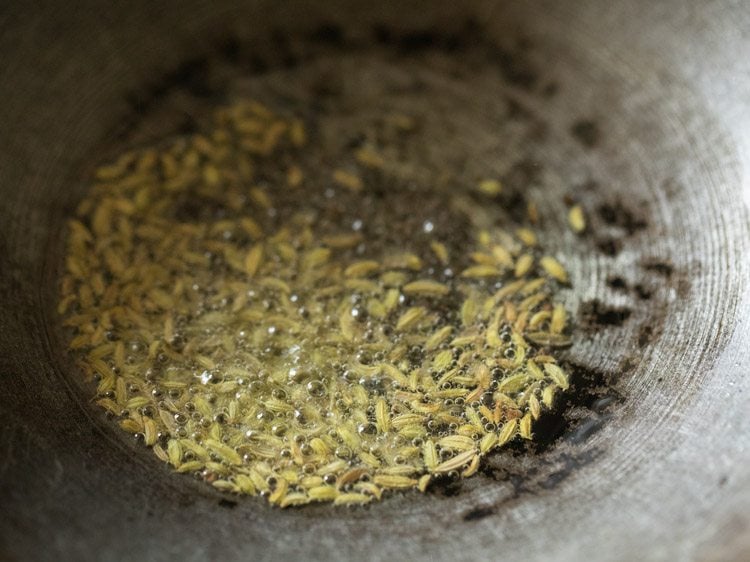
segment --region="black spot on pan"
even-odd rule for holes
[[[652,291],[647,288],[641,283],[635,285],[633,289],[636,296],[641,300],[650,300],[652,296]]]
[[[655,260],[651,260],[643,263],[642,266],[645,270],[656,273],[665,277],[670,277],[674,271],[674,267],[669,263],[665,261]]]
[[[464,49],[471,45],[477,45],[482,42],[483,34],[479,24],[473,18],[468,18],[458,31],[450,32],[433,28],[427,28],[407,32],[397,31],[383,24],[377,24],[372,29],[373,36],[378,43],[395,47],[401,55],[411,54],[429,50],[441,51],[451,53]]]
[[[641,328],[639,332],[638,339],[638,344],[641,348],[648,344],[651,339],[652,334],[653,330],[650,326],[646,325]]]
[[[617,276],[612,276],[607,279],[607,284],[611,289],[621,291],[627,290],[627,284],[625,280],[621,277]]]
[[[604,238],[596,241],[596,245],[600,252],[605,255],[609,257],[613,257],[617,256],[620,252],[622,248],[622,243],[619,239],[613,238]]]
[[[632,315],[632,310],[626,307],[615,307],[607,305],[597,299],[583,303],[579,311],[579,315],[582,326],[587,327],[621,326]]]
[[[601,205],[596,209],[601,220],[609,226],[618,227],[624,230],[628,235],[632,235],[641,230],[647,228],[648,224],[644,218],[638,216],[619,201],[611,203],[606,203]]]
[[[327,22],[322,24],[310,34],[309,38],[313,41],[339,47],[344,45],[345,41],[345,35],[342,27],[335,23]]]
[[[596,147],[600,140],[601,134],[598,126],[595,121],[588,119],[582,119],[577,121],[571,126],[570,131],[571,135],[584,147],[590,149]]]
[[[463,521],[474,521],[483,519],[492,515],[495,513],[495,509],[491,506],[479,506],[481,507],[476,507],[464,513],[462,517]]]

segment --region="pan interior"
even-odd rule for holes
[[[26,446],[16,450],[50,450],[44,457],[14,455],[9,481],[24,482],[23,491],[2,489],[15,505],[35,506],[18,514],[29,540],[18,542],[17,553],[29,554],[44,525],[62,525],[56,550],[66,554],[145,552],[179,555],[349,557],[457,558],[475,550],[478,542],[533,558],[590,533],[598,518],[613,521],[610,502],[620,502],[634,513],[649,491],[664,484],[650,470],[669,463],[670,454],[694,460],[702,458],[689,439],[726,415],[707,396],[722,394],[727,413],[737,408],[735,395],[724,395],[715,370],[745,301],[739,285],[728,282],[729,266],[747,231],[744,210],[736,204],[741,167],[723,124],[677,72],[665,81],[666,64],[649,60],[647,48],[625,53],[626,35],[611,26],[610,46],[595,23],[608,21],[594,4],[587,16],[539,3],[527,7],[474,4],[471,18],[446,5],[424,17],[422,9],[406,8],[396,18],[385,9],[330,6],[312,9],[302,22],[292,8],[258,4],[183,15],[134,11],[122,15],[119,28],[80,12],[38,16],[41,26],[64,29],[65,45],[44,63],[50,86],[42,88],[30,66],[17,68],[18,79],[34,95],[8,97],[13,148],[18,164],[8,168],[6,185],[25,186],[7,199],[14,216],[2,241],[10,271],[2,288],[13,296],[3,327],[19,334],[8,347],[7,370],[26,382],[8,382],[15,398],[6,415]],[[575,290],[567,298],[580,332],[568,356],[576,389],[566,414],[547,418],[542,445],[493,455],[482,475],[424,496],[411,493],[362,510],[333,510],[326,506],[280,512],[252,500],[237,501],[173,474],[113,430],[92,404],[64,350],[54,313],[63,222],[86,188],[86,179],[100,158],[190,127],[233,88],[292,103],[299,92],[315,88],[324,110],[347,98],[354,121],[379,103],[394,103],[456,130],[448,139],[419,147],[420,162],[445,164],[470,177],[493,169],[514,194],[537,200],[544,223],[545,246],[567,259]],[[639,536],[654,546],[665,535],[652,523],[677,516],[668,500],[621,531],[612,544],[625,544]],[[582,200],[591,220],[591,234],[579,239],[567,229],[561,204]],[[76,31],[87,22],[98,33],[82,35]],[[186,540],[164,541],[177,528]],[[712,490],[706,505],[718,502],[720,492]],[[664,487],[664,494],[678,494],[677,484]],[[711,476],[699,471],[692,478],[707,482]],[[746,280],[746,265],[734,273]]]

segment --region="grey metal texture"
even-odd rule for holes
[[[750,556],[750,260],[750,12],[745,2],[608,1],[405,2],[190,2],[18,3],[0,8],[0,525],[0,558],[14,560],[270,560],[293,559],[330,560],[747,560]],[[434,37],[480,32],[499,47],[497,63],[511,106],[549,132],[555,142],[541,143],[535,154],[552,174],[543,188],[558,200],[569,194],[584,201],[597,226],[589,242],[581,243],[560,222],[550,222],[558,250],[569,258],[581,330],[569,359],[581,368],[580,385],[605,389],[567,416],[551,444],[497,455],[480,475],[455,488],[394,497],[360,510],[316,506],[281,511],[259,501],[219,495],[202,483],[175,474],[124,438],[88,401],[64,356],[54,326],[55,283],[64,218],[80,196],[86,167],[114,133],[166,91],[189,59],[231,55],[237,45],[257,44],[271,52],[279,47],[265,38],[305,36],[320,29],[355,37],[371,37],[374,29],[407,45]],[[465,31],[469,16],[479,25]]]

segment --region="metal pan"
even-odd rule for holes
[[[749,264],[750,138],[750,14],[741,3],[718,2],[480,2],[259,2],[131,2],[114,5],[10,4],[0,10],[0,408],[0,557],[7,559],[362,559],[456,560],[498,557],[521,559],[746,559],[750,554],[750,424],[747,402],[750,385]],[[573,407],[542,428],[548,439],[536,447],[510,449],[491,458],[480,477],[424,495],[406,494],[360,510],[318,506],[281,511],[256,500],[220,495],[199,482],[175,475],[113,429],[90,403],[65,355],[54,323],[55,283],[64,218],[82,192],[86,168],[106,144],[181,88],[201,98],[200,66],[218,56],[252,67],[248,52],[258,49],[254,64],[291,65],[296,37],[308,37],[343,50],[371,40],[395,52],[436,48],[461,58],[464,43],[476,44],[480,35],[504,84],[498,92],[506,112],[487,119],[517,119],[532,134],[524,140],[548,174],[543,184],[549,198],[583,198],[596,226],[585,242],[576,242],[559,222],[547,226],[573,265],[580,335],[568,359],[577,369]],[[509,163],[509,173],[528,173],[521,161]],[[474,86],[470,66],[461,79]]]

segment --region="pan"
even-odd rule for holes
[[[750,13],[739,3],[555,1],[503,2],[232,2],[130,2],[103,6],[93,3],[21,3],[0,9],[0,299],[0,499],[0,556],[16,560],[245,559],[375,560],[558,559],[742,560],[750,555],[750,425],[748,405],[750,353],[748,236],[750,185]],[[569,262],[575,290],[568,298],[579,329],[567,358],[574,384],[565,409],[543,420],[536,445],[516,445],[489,457],[477,477],[434,488],[426,494],[405,493],[359,509],[320,505],[280,511],[257,499],[222,494],[193,479],[172,473],[136,442],[124,437],[90,401],[86,388],[66,352],[55,310],[65,220],[85,191],[87,173],[109,150],[190,128],[192,115],[215,102],[226,68],[255,80],[279,72],[288,88],[319,60],[329,60],[320,95],[336,96],[335,84],[353,53],[415,70],[383,86],[373,70],[372,87],[385,96],[397,91],[438,112],[441,97],[414,78],[440,64],[483,125],[481,130],[458,129],[455,141],[469,148],[473,161],[499,171],[510,189],[540,197],[547,238]],[[584,239],[572,236],[552,208],[573,200],[584,202],[592,230]]]

